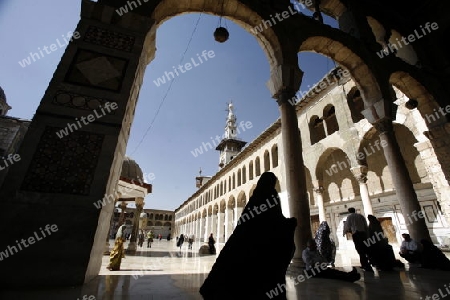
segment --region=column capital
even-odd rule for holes
[[[385,132],[392,131],[392,122],[395,118],[398,106],[391,102],[389,102],[382,98],[376,102],[374,102],[371,106],[367,107],[361,112],[368,121],[380,132]]]
[[[138,206],[138,205],[143,206],[144,204],[144,198],[142,197],[136,197],[135,200],[135,205]]]
[[[318,194],[322,194],[324,190],[323,186],[317,186],[319,187],[314,186],[313,189],[314,192]]]
[[[366,183],[367,181],[367,177],[368,167],[364,165],[359,165],[361,166],[355,167],[350,169],[354,176],[356,180],[360,183]]]
[[[303,73],[297,65],[289,64],[281,64],[271,70],[271,78],[266,84],[271,93],[273,98],[279,100],[283,94],[289,97],[293,97],[300,87],[301,81],[302,81]]]

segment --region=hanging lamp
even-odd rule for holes
[[[224,22],[225,26],[224,24],[225,27],[222,27],[221,21],[222,21],[223,12],[224,0],[222,0],[222,3],[221,14],[220,14],[218,26],[214,32],[214,37],[217,42],[222,43],[228,40],[229,36],[229,33],[227,28],[226,27],[226,23]]]

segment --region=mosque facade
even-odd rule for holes
[[[399,245],[402,240],[401,234],[408,231],[407,224],[424,218],[433,241],[443,248],[448,248],[450,232],[449,222],[441,208],[450,205],[449,199],[441,196],[445,187],[441,184],[444,175],[428,139],[424,134],[429,122],[445,116],[437,110],[433,114],[422,117],[404,94],[396,89],[396,119],[394,123],[394,131],[422,209],[411,215],[402,213],[392,176],[400,176],[390,171],[383,152],[387,142],[380,139],[375,129],[359,111],[363,104],[360,93],[354,81],[349,78],[345,69],[338,67],[328,74],[306,93],[300,93],[300,97],[290,103],[296,106],[297,116],[304,151],[296,153],[303,156],[311,221],[311,228],[313,236],[321,221],[327,221],[332,231],[332,237],[341,249],[354,247],[350,236],[343,236],[342,229],[350,206],[366,216],[372,214],[379,219],[390,242]],[[211,232],[221,242],[225,242],[235,228],[243,208],[252,194],[260,175],[266,171],[274,172],[279,179],[277,189],[280,194],[284,215],[290,217],[289,204],[285,178],[286,168],[282,147],[281,121],[278,119],[245,148],[225,159],[221,150],[219,161],[221,169],[175,210],[175,231],[180,232],[190,232],[206,241]],[[222,144],[229,144],[228,134],[236,125],[236,117],[230,108]],[[240,139],[235,135],[233,139]]]

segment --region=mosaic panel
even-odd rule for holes
[[[56,193],[86,195],[89,194],[95,171],[99,158],[101,152],[104,135],[78,131],[73,132],[61,139],[55,133],[63,128],[55,127],[47,127],[44,132],[39,143],[21,187],[22,190],[49,193]]]
[[[129,52],[131,52],[135,42],[135,37],[96,27],[93,26],[89,26],[86,32],[84,37],[84,41],[94,44],[103,46],[109,48]]]
[[[56,105],[73,108],[84,110],[90,110],[88,111],[94,110],[102,106],[107,102],[113,103],[115,102],[104,99],[93,97],[72,93],[66,91],[60,90],[55,93],[52,103]],[[113,115],[115,114],[115,110],[111,110],[108,114]]]
[[[126,69],[128,61],[122,58],[114,57],[95,52],[84,50],[79,50],[74,59],[66,77],[66,81],[73,84],[95,87],[119,92],[120,90]]]

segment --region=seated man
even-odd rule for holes
[[[302,258],[306,265],[306,269],[305,273],[312,277],[332,279],[342,280],[352,282],[359,280],[361,276],[354,267],[351,272],[346,272],[335,269],[329,268],[328,269],[326,260],[319,253],[314,239],[310,239],[307,243],[307,248],[303,250],[302,254]]]
[[[401,245],[399,255],[405,259],[410,263],[419,263],[420,261],[420,249],[416,241],[415,241],[411,238],[409,234],[405,233],[401,235],[403,236],[404,240]]]
[[[430,241],[426,239],[422,239],[421,242],[422,247],[421,260],[421,267],[424,268],[434,269],[438,269],[446,271],[450,271],[450,261],[443,252]]]

